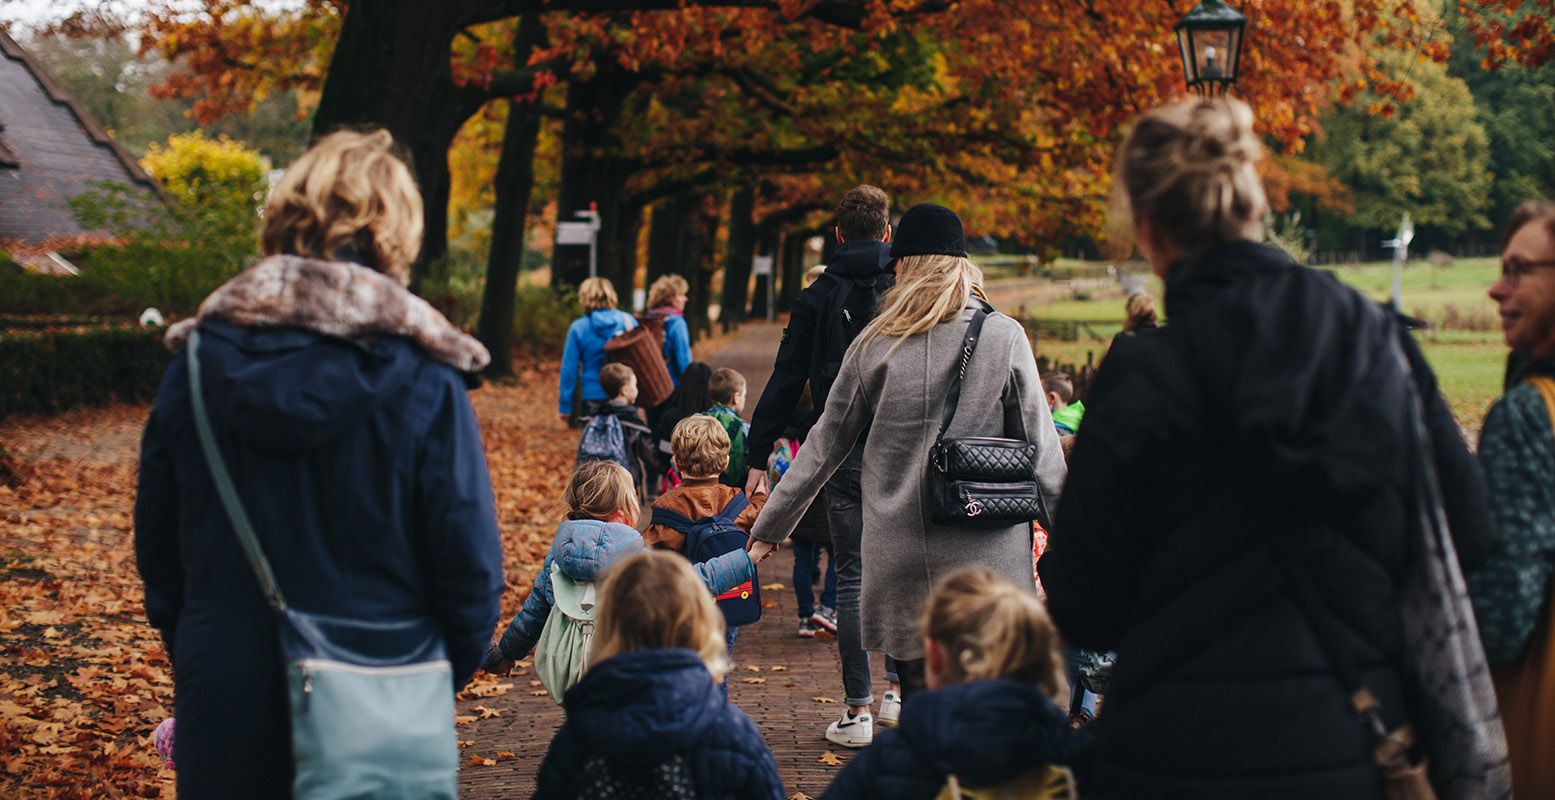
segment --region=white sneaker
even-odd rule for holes
[[[889,690],[883,694],[877,721],[882,727],[893,728],[898,727],[901,710],[901,701],[897,693]]]
[[[862,748],[871,744],[873,737],[873,717],[868,711],[853,716],[845,710],[843,716],[837,721],[830,724],[825,734],[827,741],[849,748]]]

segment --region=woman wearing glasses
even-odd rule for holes
[[[1500,541],[1497,551],[1467,578],[1486,652],[1493,665],[1512,760],[1513,783],[1520,797],[1555,797],[1555,762],[1548,757],[1555,749],[1555,655],[1552,651],[1551,576],[1555,568],[1555,438],[1552,434],[1552,418],[1555,414],[1555,203],[1528,203],[1513,214],[1504,239],[1502,272],[1488,294],[1497,303],[1509,356],[1504,395],[1491,409],[1485,421],[1478,454],[1490,493],[1492,520]]]

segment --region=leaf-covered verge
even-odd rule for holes
[[[11,421],[0,426],[0,438],[19,472],[17,485],[0,484],[0,527],[7,533],[0,543],[0,796],[51,798],[173,797],[174,773],[164,769],[149,744],[152,728],[172,711],[171,669],[157,634],[145,622],[140,581],[134,565],[132,515],[139,434],[149,409],[144,405],[121,405]],[[509,588],[503,599],[503,619],[516,615],[551,539],[573,453],[574,435],[558,425],[551,410],[557,378],[554,364],[516,363],[517,380],[513,385],[485,387],[471,395],[485,440],[502,533]],[[471,697],[502,694],[506,686],[480,684],[468,690]]]

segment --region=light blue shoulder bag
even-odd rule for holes
[[[217,446],[203,396],[197,330],[187,340],[187,361],[196,429],[217,492],[268,604],[276,613],[288,690],[295,774],[292,791],[298,800],[333,800],[337,798],[457,798],[457,742],[453,725],[455,687],[442,633],[431,618],[371,622],[302,612],[286,604]]]

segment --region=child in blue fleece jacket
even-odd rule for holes
[[[538,641],[554,602],[550,573],[554,562],[567,577],[580,582],[596,581],[612,564],[646,548],[641,534],[634,528],[640,509],[631,474],[615,463],[591,460],[577,467],[563,495],[569,510],[568,518],[559,525],[556,536],[524,605],[517,617],[511,621],[499,640],[490,646],[480,668],[488,672],[506,675],[515,661],[528,655]],[[755,567],[743,549],[692,566],[715,596],[755,578]]]

